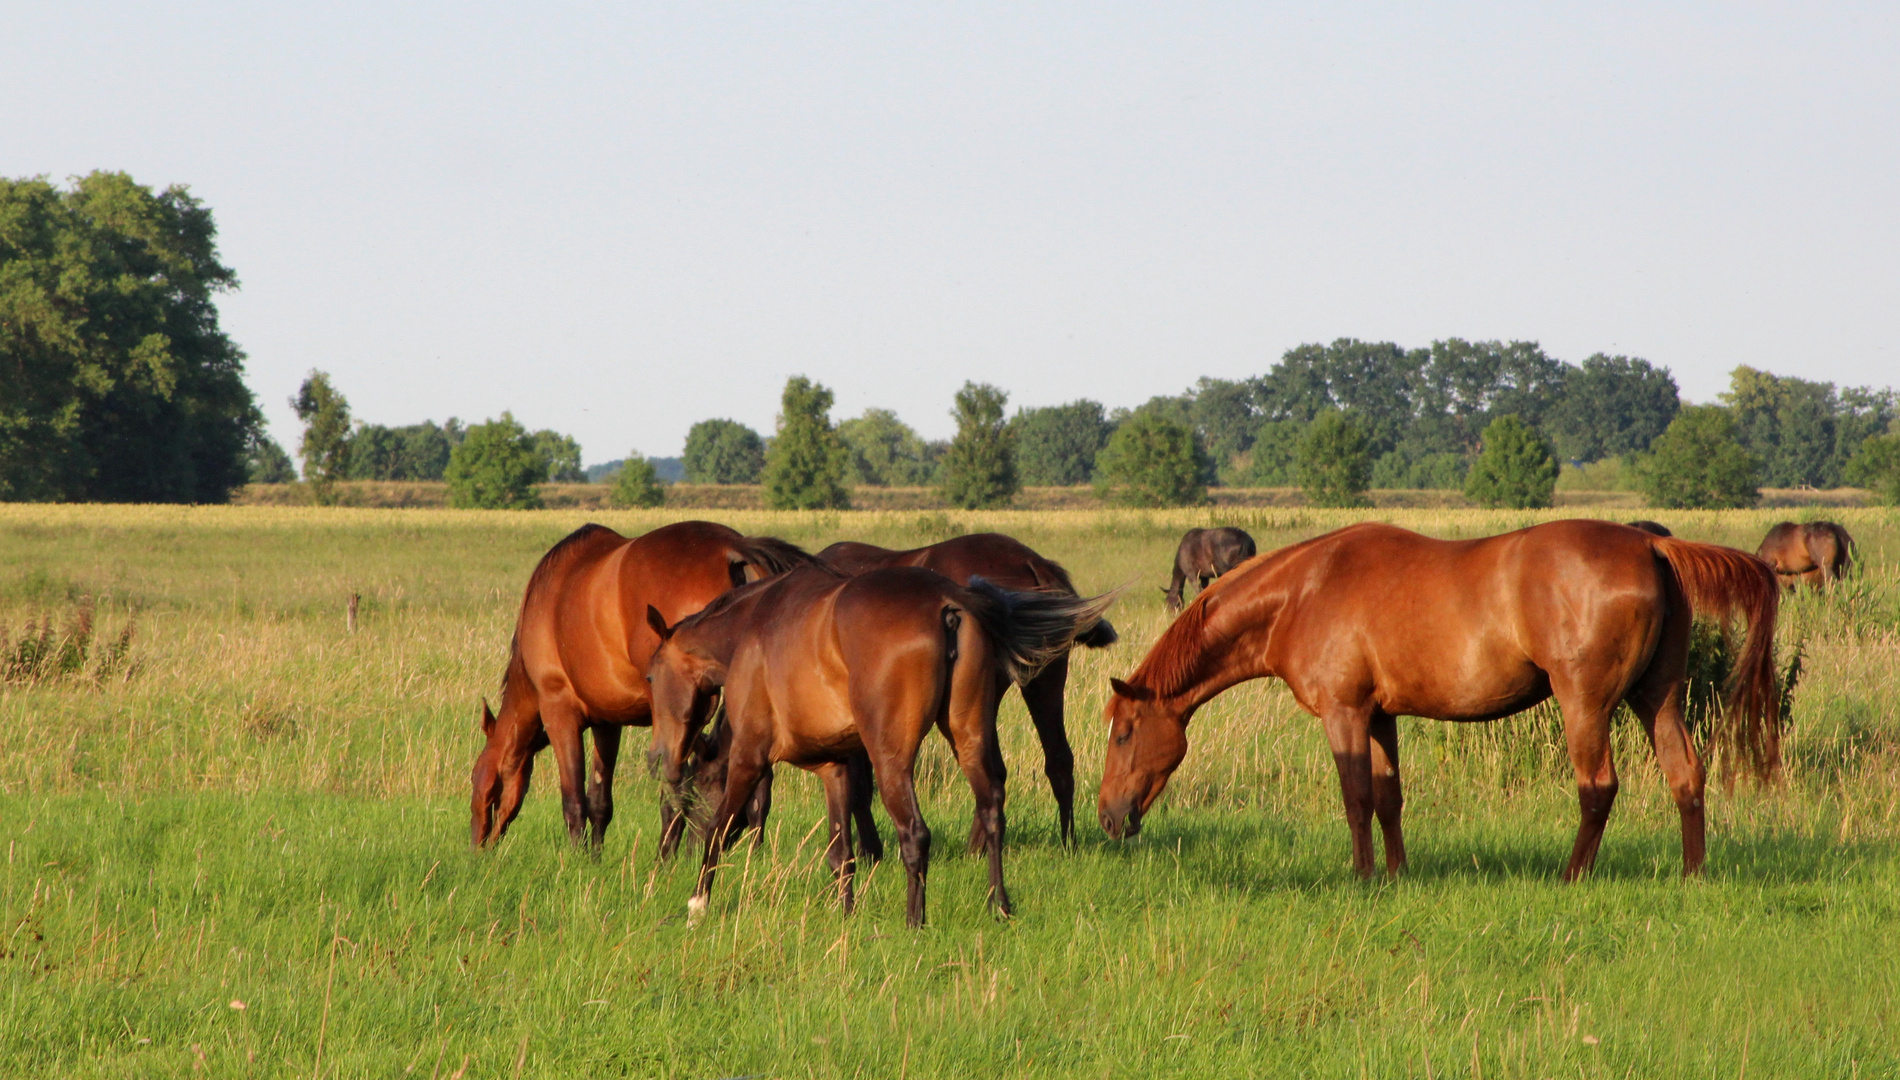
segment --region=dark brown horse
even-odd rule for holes
[[[1170,611],[1178,612],[1183,605],[1185,584],[1189,580],[1197,581],[1197,590],[1205,590],[1211,582],[1256,554],[1255,541],[1247,532],[1235,527],[1191,528],[1183,537],[1177,549],[1171,584],[1164,591],[1167,606]]]
[[[1010,592],[982,582],[967,589],[930,570],[897,566],[850,577],[813,566],[736,591],[673,627],[650,611],[655,631],[665,639],[650,663],[656,739],[670,783],[683,783],[689,746],[723,692],[729,737],[724,756],[728,775],[706,835],[705,856],[688,915],[697,918],[707,906],[719,854],[741,808],[774,762],[787,762],[815,772],[824,780],[831,832],[827,850],[847,912],[852,906],[852,760],[868,755],[896,831],[909,882],[907,917],[912,927],[923,923],[930,834],[918,806],[912,775],[916,754],[932,726],[944,731],[976,796],[976,814],[989,862],[991,904],[1005,915],[1011,910],[1002,875],[1005,767],[996,740],[995,711],[1007,681],[1023,681],[1071,648],[1076,635],[1097,623],[1109,599],[1084,600],[1067,594]]]
[[[924,547],[899,551],[857,542],[838,542],[821,551],[818,557],[846,574],[856,574],[883,567],[908,566],[930,569],[965,587],[978,578],[1008,590],[1049,592],[1070,596],[1078,595],[1066,570],[1015,539],[1001,534],[984,533],[961,536]],[[1065,726],[1064,699],[1069,663],[1067,654],[1055,658],[1019,688],[1043,749],[1046,773],[1058,806],[1060,836],[1065,843],[1073,843],[1074,760]],[[1116,642],[1116,630],[1103,618],[1075,639],[1079,644],[1096,649]],[[973,829],[972,842],[979,840]]]
[[[1727,696],[1730,711],[1726,731],[1764,777],[1778,761],[1778,702],[1772,652],[1779,591],[1765,563],[1741,551],[1647,534],[1609,522],[1570,519],[1479,540],[1440,541],[1384,524],[1360,524],[1258,557],[1212,585],[1169,627],[1127,682],[1114,679],[1100,817],[1111,837],[1133,834],[1187,751],[1187,723],[1199,706],[1239,681],[1272,676],[1283,679],[1302,708],[1320,718],[1338,769],[1358,874],[1374,871],[1369,820],[1376,815],[1384,836],[1387,871],[1404,866],[1396,716],[1472,721],[1494,720],[1556,696],[1579,791],[1582,819],[1565,876],[1571,880],[1591,869],[1619,785],[1610,747],[1611,715],[1626,700],[1646,730],[1680,811],[1685,875],[1704,863],[1704,772],[1681,712],[1692,617],[1741,615],[1749,628]]]
[[[673,620],[689,615],[737,585],[811,562],[811,556],[782,540],[745,536],[717,523],[690,521],[664,526],[631,540],[603,526],[587,524],[555,545],[538,563],[525,590],[502,684],[499,716],[484,703],[481,728],[487,742],[472,771],[472,839],[477,848],[498,841],[518,812],[530,780],[534,756],[542,747],[553,746],[560,774],[563,810],[570,836],[579,841],[591,825],[591,843],[599,844],[613,815],[611,789],[622,726],[651,723],[645,662],[659,643],[644,617],[649,605]],[[582,731],[592,729],[596,764],[589,784],[583,784]]]
[[[1758,549],[1757,556],[1772,565],[1782,585],[1791,590],[1801,583],[1820,588],[1839,580],[1850,566],[1852,538],[1844,527],[1831,521],[1820,521],[1804,524],[1784,521],[1772,527]]]

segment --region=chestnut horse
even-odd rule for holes
[[[1818,521],[1802,525],[1784,521],[1771,528],[1758,549],[1757,556],[1770,564],[1785,587],[1791,590],[1802,584],[1819,587],[1839,581],[1850,565],[1852,539],[1842,525],[1829,521]]]
[[[813,561],[811,556],[792,545],[769,537],[746,537],[725,526],[700,520],[667,525],[631,540],[604,526],[587,524],[549,549],[532,573],[522,601],[502,683],[499,716],[483,702],[481,729],[487,741],[472,770],[472,840],[478,848],[498,840],[518,813],[531,776],[534,756],[542,747],[553,746],[560,775],[563,811],[570,836],[578,842],[591,827],[591,843],[599,845],[613,814],[611,787],[623,726],[651,723],[645,662],[659,642],[644,618],[649,605],[674,620],[686,616],[741,583]],[[596,761],[590,783],[583,786],[582,730],[592,731]]]
[[[1649,736],[1680,812],[1685,875],[1704,864],[1704,770],[1683,721],[1683,696],[1691,621],[1695,615],[1743,616],[1748,630],[1727,695],[1726,738],[1737,741],[1761,777],[1771,775],[1778,762],[1778,699],[1772,652],[1779,591],[1766,564],[1734,549],[1667,538],[1604,521],[1568,519],[1484,539],[1443,542],[1385,524],[1359,524],[1258,557],[1213,584],[1167,629],[1128,681],[1115,680],[1106,712],[1110,734],[1099,807],[1102,825],[1114,838],[1133,834],[1187,751],[1186,725],[1196,709],[1223,690],[1249,678],[1280,677],[1301,707],[1321,720],[1339,774],[1357,873],[1374,871],[1369,819],[1376,814],[1383,834],[1388,873],[1404,866],[1396,715],[1488,722],[1556,696],[1579,791],[1581,823],[1564,877],[1571,880],[1591,870],[1618,786],[1610,742],[1612,712],[1626,700]]]
[[[1256,554],[1255,541],[1247,532],[1235,527],[1191,528],[1183,537],[1177,550],[1171,584],[1164,591],[1166,605],[1171,612],[1178,612],[1183,605],[1185,582],[1195,580],[1199,590],[1205,590],[1211,582]]]
[[[648,617],[663,641],[650,663],[655,738],[670,784],[683,783],[689,746],[723,692],[729,738],[726,780],[705,838],[705,856],[688,912],[693,919],[705,912],[720,852],[739,811],[774,762],[789,762],[818,774],[824,782],[830,833],[827,851],[846,911],[853,907],[852,762],[868,755],[894,824],[909,886],[906,918],[913,927],[923,923],[930,836],[915,795],[913,769],[919,748],[932,726],[944,731],[976,796],[976,817],[989,863],[990,903],[1003,914],[1011,912],[1002,872],[1005,766],[997,743],[995,717],[1002,690],[1069,651],[1076,636],[1097,623],[1109,601],[1049,592],[1011,592],[980,581],[967,588],[927,569],[895,566],[848,577],[826,567],[809,567],[735,591],[670,628],[657,610]]]
[[[892,550],[865,543],[847,541],[831,544],[817,557],[849,575],[884,567],[909,566],[932,570],[965,587],[977,578],[1011,591],[1045,591],[1071,596],[1078,595],[1066,569],[1011,537],[991,532],[956,537],[923,548]],[[1019,688],[1044,752],[1045,772],[1057,803],[1060,837],[1065,844],[1073,843],[1074,759],[1065,727],[1064,700],[1069,663],[1066,653],[1051,660]],[[1105,619],[1100,619],[1076,638],[1076,643],[1092,648],[1104,648],[1117,642],[1116,629]],[[979,840],[973,828],[972,845]]]

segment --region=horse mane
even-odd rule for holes
[[[520,612],[525,613],[527,606],[555,573],[599,545],[624,543],[627,539],[613,529],[592,522],[585,524],[556,543],[541,558],[531,574],[523,596]],[[519,640],[520,614],[518,613],[516,628],[511,638],[509,662],[504,671],[500,688],[504,699],[511,678],[522,666]]]
[[[827,563],[796,545],[774,536],[746,536],[734,544],[734,551],[742,561],[755,566],[770,575],[783,574],[802,566],[819,566],[831,569]]]
[[[1170,696],[1184,692],[1192,683],[1205,650],[1205,634],[1207,618],[1207,599],[1215,590],[1211,587],[1196,597],[1163,633],[1127,681],[1147,688],[1162,696]]]

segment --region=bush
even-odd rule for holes
[[[1131,416],[1118,427],[1099,457],[1095,486],[1099,496],[1114,505],[1152,507],[1198,505],[1207,501],[1205,478],[1210,463],[1189,428],[1156,412],[1144,410]]]
[[[609,501],[613,506],[623,508],[647,508],[661,506],[665,503],[666,490],[652,461],[635,450],[630,452],[614,479]]]
[[[1467,497],[1485,507],[1521,509],[1550,507],[1559,469],[1554,450],[1548,439],[1512,414],[1505,414],[1492,421],[1482,434],[1482,449],[1467,478],[1464,490]]]
[[[1006,506],[1020,489],[1014,462],[1014,435],[1003,417],[1008,395],[996,386],[966,382],[956,395],[953,414],[959,428],[942,462],[942,492],[952,505],[969,510]]]
[[[733,420],[713,419],[695,423],[689,431],[683,454],[684,480],[693,484],[750,484],[759,482],[764,467],[765,451],[763,440],[757,432]]]
[[[1762,461],[1737,443],[1735,422],[1729,410],[1718,406],[1690,406],[1685,408],[1636,463],[1640,483],[1650,505],[1660,508],[1714,509],[1751,507],[1758,501]]]
[[[1900,506],[1900,428],[1882,436],[1871,436],[1864,440],[1846,467],[1845,477],[1850,483],[1874,490],[1887,505]]]
[[[1015,457],[1019,478],[1025,485],[1046,486],[1071,486],[1089,483],[1094,475],[1098,456],[1115,430],[1100,403],[1083,399],[1063,405],[1020,410],[1010,423],[1015,435]]]
[[[891,410],[871,407],[860,417],[840,423],[836,431],[848,454],[847,477],[850,483],[871,486],[907,486],[927,483],[931,472],[925,442]]]
[[[1358,425],[1339,410],[1326,410],[1318,415],[1308,428],[1299,445],[1297,464],[1298,479],[1310,502],[1318,507],[1363,507],[1372,505],[1367,496],[1371,473],[1368,438]]]
[[[848,494],[843,483],[847,454],[827,415],[835,397],[831,391],[801,375],[789,379],[783,392],[777,434],[768,452],[763,473],[766,507],[773,509],[840,509],[849,507]]]
[[[465,440],[453,450],[445,474],[452,508],[510,509],[535,509],[542,505],[534,486],[545,480],[547,463],[530,434],[507,411],[497,420],[469,427]]]

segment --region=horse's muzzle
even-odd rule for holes
[[[1123,800],[1113,806],[1105,804],[1100,808],[1099,817],[1102,826],[1109,837],[1120,840],[1139,834],[1141,813],[1139,808],[1133,800]]]

